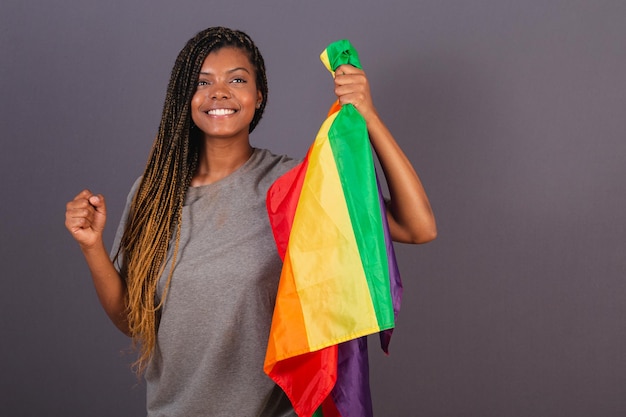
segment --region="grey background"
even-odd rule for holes
[[[333,101],[331,78],[316,57],[329,42],[348,37],[359,51],[371,83],[377,107],[423,178],[438,220],[439,238],[424,246],[397,245],[405,286],[404,305],[388,358],[371,345],[372,385],[377,416],[626,416],[626,229],[626,3],[622,1],[453,1],[445,0],[204,2],[200,1],[3,0],[0,6],[0,196],[0,263],[3,269],[0,296],[0,416],[143,416],[145,387],[129,372],[129,341],[112,326],[99,306],[80,252],[63,226],[64,204],[84,187],[106,194],[109,210],[108,243],[119,218],[127,191],[144,166],[158,123],[170,69],[185,41],[205,26],[224,25],[247,30],[259,45],[267,62],[270,90],[268,111],[252,138],[255,145],[301,158]]]

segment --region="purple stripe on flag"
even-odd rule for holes
[[[369,381],[369,369],[367,345],[367,336],[362,337],[345,342],[338,345],[338,351],[337,380],[335,386],[332,391],[331,395],[336,407],[342,417],[373,417],[373,412],[371,395]]]
[[[390,283],[390,288],[394,312],[394,320],[397,320],[401,304],[402,294],[403,289],[392,240],[390,234],[389,227],[386,215],[386,205],[382,195],[380,184],[377,175],[377,180],[379,199],[381,210],[387,254]],[[381,347],[384,352],[388,354],[388,348],[393,330],[393,328],[379,332],[380,337]]]

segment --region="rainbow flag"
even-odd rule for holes
[[[372,415],[367,362],[367,335],[380,332],[382,348],[386,353],[395,318],[399,309],[402,289],[385,215],[385,206],[376,176],[372,152],[364,119],[351,104],[340,106],[335,102],[321,127],[303,162],[276,181],[268,191],[267,207],[274,235],[283,265],[264,366],[264,371],[287,393],[299,417],[322,416],[360,417]],[[321,56],[322,61],[332,74],[339,65],[348,64],[361,68],[357,53],[346,39],[329,45]]]

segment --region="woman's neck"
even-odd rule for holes
[[[253,153],[253,149],[248,140],[244,141],[234,142],[231,141],[222,143],[213,141],[204,143],[199,156],[198,167],[192,179],[191,186],[198,186],[210,184],[220,180],[231,174],[245,163]]]

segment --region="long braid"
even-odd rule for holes
[[[263,100],[250,125],[251,133],[260,120],[266,105],[268,92],[264,61],[253,41],[245,33],[221,27],[215,27],[204,30],[188,41],[179,54],[172,71],[166,95],[161,122],[141,182],[131,204],[131,209],[117,256],[122,255],[127,291],[127,305],[129,329],[135,345],[140,347],[139,357],[135,364],[136,372],[142,374],[154,350],[156,341],[157,313],[162,307],[170,284],[178,252],[181,230],[183,206],[187,191],[198,165],[201,136],[197,129],[192,128],[190,103],[193,96],[201,67],[208,54],[223,47],[236,47],[246,52],[256,72],[256,86],[262,94]],[[172,238],[174,237],[171,264],[163,293],[158,302],[157,291],[158,282],[164,271]]]

